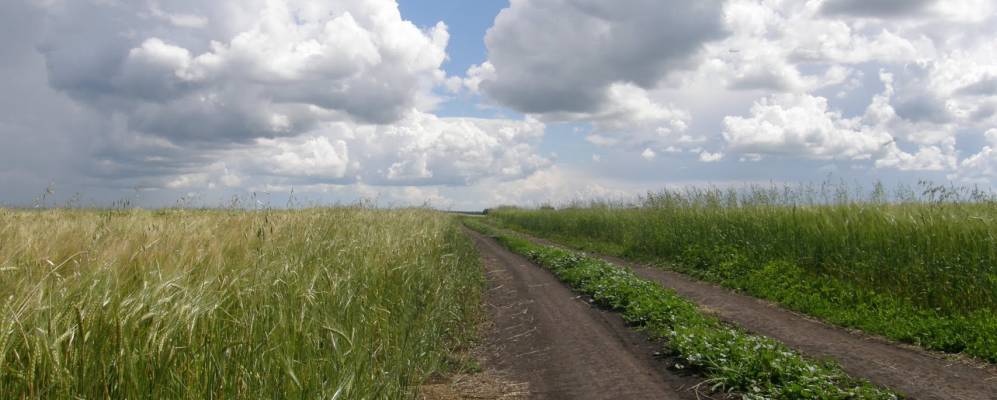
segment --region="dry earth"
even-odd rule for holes
[[[709,397],[695,391],[700,378],[682,375],[668,369],[669,360],[655,356],[661,346],[629,328],[618,315],[598,309],[573,292],[550,273],[521,256],[510,252],[492,239],[468,230],[477,247],[488,277],[488,291],[486,299],[491,325],[480,348],[476,350],[486,375],[502,377],[499,385],[484,382],[483,386],[499,389],[476,395],[469,393],[475,382],[467,379],[463,392],[453,383],[444,383],[433,389],[447,394],[426,397],[433,399],[508,398],[552,399],[704,399]],[[466,379],[459,376],[454,381]]]

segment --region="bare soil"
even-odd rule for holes
[[[487,274],[488,286],[486,300],[492,324],[483,344],[482,364],[486,370],[494,371],[512,381],[523,383],[529,399],[686,399],[709,398],[695,391],[699,378],[683,375],[668,369],[669,360],[655,356],[661,346],[629,328],[618,315],[595,308],[587,300],[573,292],[548,271],[535,265],[525,258],[510,252],[492,239],[467,229],[477,247]]]
[[[837,361],[851,376],[867,379],[875,384],[893,389],[912,399],[939,400],[997,400],[997,367],[979,361],[927,351],[856,331],[833,326],[803,315],[784,309],[773,303],[735,292],[726,288],[696,280],[680,273],[604,255],[590,254],[614,264],[630,268],[635,274],[674,290],[680,295],[696,303],[704,310],[727,322],[740,326],[749,331],[779,340],[795,350],[812,357]],[[536,243],[564,247],[557,243],[524,235]]]

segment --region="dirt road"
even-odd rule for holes
[[[997,368],[949,358],[890,342],[884,339],[847,330],[829,325],[781,308],[777,305],[714,285],[695,280],[683,274],[638,264],[610,256],[593,255],[615,264],[628,267],[639,276],[671,289],[722,319],[755,333],[774,338],[811,357],[835,359],[852,376],[865,378],[876,384],[894,389],[913,399],[934,400],[997,400]],[[556,243],[537,238],[531,238],[535,243],[560,246]]]
[[[531,399],[697,399],[696,394],[689,389],[700,381],[693,377],[680,376],[666,369],[667,362],[653,356],[660,347],[627,327],[619,316],[590,306],[548,272],[523,257],[510,252],[493,240],[475,232],[466,230],[477,246],[488,276],[489,288],[486,299],[494,325],[485,343],[485,368],[498,370],[515,381],[527,382]]]

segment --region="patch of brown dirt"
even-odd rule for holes
[[[508,382],[523,382],[524,386],[512,386],[531,399],[686,399],[708,398],[694,391],[699,378],[680,375],[668,369],[667,361],[654,357],[660,346],[628,327],[618,315],[595,308],[563,284],[548,271],[535,265],[525,258],[510,252],[492,239],[469,230],[467,234],[473,239],[481,256],[488,280],[486,300],[492,325],[483,344],[482,363],[486,371],[495,371]]]

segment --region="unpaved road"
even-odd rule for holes
[[[528,383],[530,399],[697,399],[696,395],[690,388],[698,382],[696,378],[677,375],[666,368],[666,361],[654,358],[653,353],[660,348],[626,326],[618,315],[592,307],[560,282],[550,272],[535,265],[523,257],[508,251],[495,241],[476,232],[465,230],[475,243],[487,273],[489,288],[486,298],[494,326],[485,341],[485,367],[499,371],[513,380]]]
[[[947,359],[940,355],[901,346],[886,340],[828,325],[781,308],[772,303],[734,292],[725,288],[695,280],[683,274],[634,263],[614,257],[591,254],[617,265],[626,266],[639,276],[671,289],[722,319],[756,333],[776,339],[799,351],[812,357],[834,359],[852,376],[865,378],[876,384],[894,389],[912,399],[935,400],[997,400],[997,368],[954,359]],[[536,243],[564,247],[551,241],[523,235]]]

